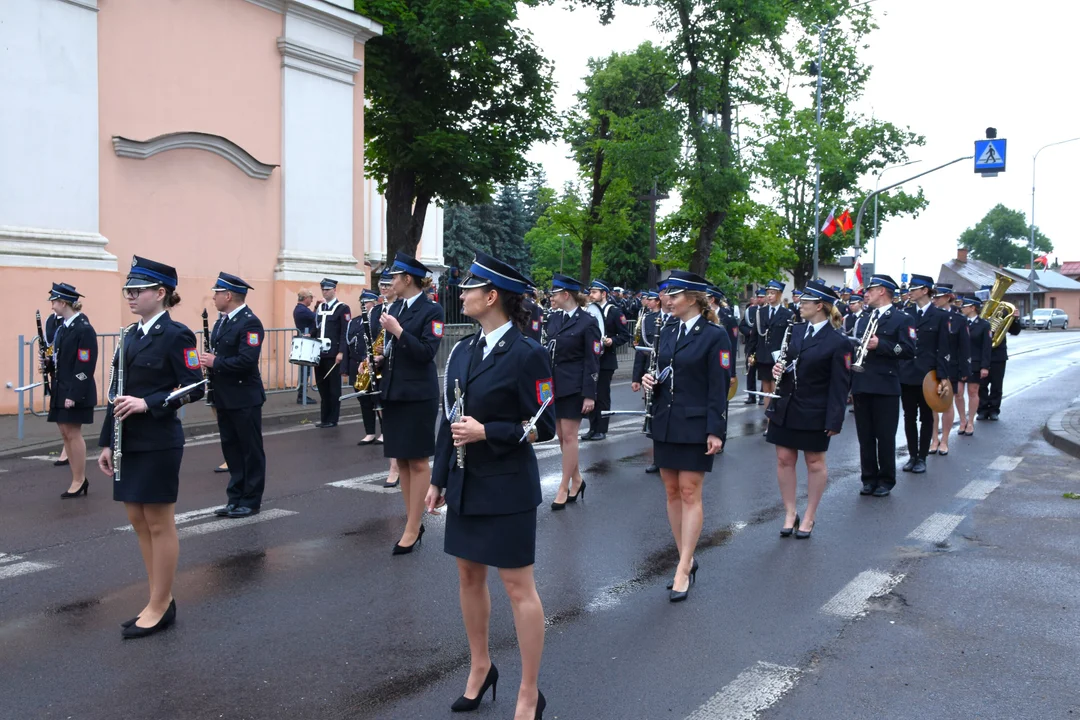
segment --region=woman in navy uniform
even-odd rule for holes
[[[460,285],[463,312],[480,324],[481,332],[458,342],[447,362],[443,403],[446,410],[440,423],[432,480],[425,503],[431,512],[444,488],[447,510],[444,551],[457,557],[462,612],[470,647],[471,667],[464,694],[451,706],[454,711],[475,710],[490,685],[493,699],[499,674],[490,659],[488,641],[490,602],[487,584],[487,566],[497,567],[511,603],[521,655],[522,671],[515,717],[541,718],[546,703],[537,685],[544,640],[544,613],[534,580],[536,509],[542,500],[537,461],[531,443],[552,439],[555,431],[552,378],[548,352],[521,332],[530,320],[521,298],[528,282],[516,269],[480,252]],[[463,411],[455,413],[456,390],[463,394]],[[459,448],[464,448],[464,468],[459,463]]]
[[[954,404],[942,413],[934,413],[933,435],[929,453],[945,456],[949,453],[948,441],[955,415],[955,398],[959,391],[959,385],[967,383],[970,375],[970,341],[969,328],[966,319],[954,306],[953,284],[939,283],[935,288],[934,305],[947,314],[949,338],[947,353],[948,377],[954,393]]]
[[[962,436],[970,436],[974,434],[974,420],[979,408],[979,392],[982,379],[988,377],[991,362],[992,340],[990,323],[979,316],[983,303],[974,297],[963,297],[962,312],[968,324],[970,346],[969,357],[970,371],[966,382],[955,394],[955,406],[960,418],[960,427],[958,434]],[[965,393],[968,401],[965,409]]]
[[[141,319],[129,327],[124,342],[124,394],[110,399],[99,441],[102,451],[97,464],[105,474],[114,477],[113,500],[124,502],[128,517],[136,533],[150,582],[150,600],[138,615],[123,624],[123,638],[143,638],[166,628],[175,620],[176,607],[172,592],[179,550],[174,514],[184,442],[183,429],[176,413],[182,405],[202,398],[202,385],[173,400],[166,399],[175,389],[198,383],[202,378],[196,340],[191,330],[170,318],[168,310],[180,302],[175,268],[135,256],[123,291],[131,312]],[[114,420],[122,420],[122,454],[119,471],[114,473]],[[118,380],[119,369],[113,356],[113,381]]]
[[[97,358],[97,335],[87,317],[81,313],[81,296],[74,287],[65,283],[54,283],[49,297],[54,315],[62,319],[53,336],[53,360],[55,372],[47,420],[57,424],[64,442],[64,455],[70,463],[72,475],[69,489],[60,496],[65,499],[87,494],[89,485],[85,476],[86,446],[81,430],[83,424],[93,424],[93,412],[97,399],[97,390],[94,376]]]
[[[442,307],[432,301],[424,290],[430,285],[429,270],[415,258],[399,252],[389,272],[393,277],[392,286],[397,300],[388,312],[381,314],[380,322],[386,333],[381,393],[385,439],[383,456],[397,460],[400,484],[407,514],[407,522],[400,540],[393,548],[394,555],[410,553],[421,539],[424,529],[422,522],[425,494],[430,483],[430,468],[428,461],[435,451],[434,426],[438,411],[439,393],[435,357],[443,336],[444,312]]]
[[[840,298],[835,291],[820,281],[810,281],[802,295],[799,314],[805,321],[792,326],[784,367],[777,363],[774,370],[781,397],[771,403],[766,413],[770,420],[766,440],[776,446],[778,482],[787,517],[780,533],[783,537],[809,538],[814,527],[817,508],[827,483],[826,453],[831,437],[840,433],[846,412],[846,402],[851,385],[852,346],[839,329],[844,321],[835,306]],[[803,451],[808,473],[808,505],[801,521],[797,512],[797,486],[796,467],[799,451]]]
[[[579,282],[571,277],[557,273],[553,275],[551,295],[552,306],[561,312],[552,313],[546,331],[554,384],[554,407],[561,453],[562,469],[561,481],[551,508],[554,512],[564,509],[567,502],[576,502],[586,487],[579,468],[579,430],[582,418],[590,414],[595,406],[600,355],[602,351],[600,330],[595,318],[585,310],[588,301]]]
[[[647,372],[641,381],[653,394],[650,411],[655,463],[659,466],[667,497],[667,513],[680,558],[672,584],[669,599],[673,602],[685,600],[698,568],[694,553],[703,523],[702,488],[705,473],[712,471],[714,456],[722,450],[727,427],[727,398],[734,360],[729,333],[719,326],[706,298],[707,281],[695,274],[673,269],[661,293],[668,297],[670,310],[678,321],[663,326],[659,338],[657,376]]]
[[[370,290],[364,290],[359,296],[362,312],[353,317],[346,330],[346,344],[349,361],[348,370],[350,386],[354,386],[358,375],[366,366],[369,345],[373,344],[378,334],[370,320],[373,313],[373,305],[377,303],[379,296]],[[368,445],[376,442],[376,400],[373,394],[356,396],[361,408],[365,435],[356,445]]]

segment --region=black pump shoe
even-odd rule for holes
[[[546,700],[542,693],[538,689],[538,700],[535,717],[535,720],[542,720],[544,711],[546,707]]]
[[[800,518],[797,513],[792,527],[782,527],[780,531],[780,537],[789,537],[795,532],[798,527],[800,523]]]
[[[577,501],[579,497],[583,498],[585,492],[586,484],[583,478],[581,485],[577,494],[573,495],[568,495],[567,500],[568,503],[573,503]]]
[[[467,698],[464,694],[455,701],[451,706],[452,712],[464,712],[476,710],[480,705],[483,697],[489,687],[492,689],[492,702],[496,701],[497,682],[499,678],[497,667],[492,664],[482,685],[478,693],[476,698]]]
[[[796,530],[794,534],[796,539],[809,539],[813,531],[816,526],[816,520],[812,521],[810,530],[806,531],[802,531],[801,528]]]
[[[60,497],[63,499],[68,499],[78,497],[81,495],[88,495],[89,484],[88,479],[84,478],[82,485],[74,492],[63,492]]]
[[[392,555],[400,555],[412,553],[415,548],[422,544],[422,538],[425,531],[424,525],[422,524],[416,541],[411,545],[407,546],[403,546],[399,544],[395,544],[392,551]]]
[[[692,564],[692,566],[690,574],[692,581],[696,581],[696,573],[699,567],[698,561],[694,557]],[[670,582],[666,585],[666,589],[671,590],[673,587],[673,581],[668,581]]]
[[[123,639],[136,639],[150,636],[167,628],[174,623],[176,615],[175,598],[170,604],[167,610],[160,620],[153,626],[146,628],[140,627],[133,623],[123,629],[122,634]]]

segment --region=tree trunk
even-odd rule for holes
[[[430,194],[423,191],[417,192],[415,173],[409,170],[390,170],[385,193],[387,207],[386,212],[387,264],[391,264],[398,250],[415,257],[421,239],[427,208],[431,200]]]
[[[602,176],[604,161],[603,149],[598,146],[595,152],[592,170],[592,187],[589,207],[582,239],[582,260],[580,281],[587,286],[591,281],[591,265],[594,240],[594,228],[600,224],[600,209],[609,183],[602,182]],[[597,134],[597,141],[607,138],[610,121],[606,114],[601,117],[600,127]]]

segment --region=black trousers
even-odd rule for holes
[[[915,385],[901,384],[901,398],[904,415],[905,432],[910,456],[924,459],[928,456],[933,429],[933,412],[927,403],[923,394],[922,385]]]
[[[753,367],[749,365],[748,357],[745,362],[746,372],[746,386],[745,390],[750,391],[756,391],[757,387],[757,374]]]
[[[320,419],[323,424],[338,422],[340,413],[341,379],[342,372],[340,368],[335,367],[335,355],[327,354],[321,356],[319,364],[315,370],[316,374],[316,383],[320,397]]]
[[[261,505],[265,482],[266,459],[263,445],[262,428],[262,405],[253,407],[225,410],[218,407],[216,412],[223,453],[230,473],[230,478],[227,490],[228,502],[234,505],[258,509]]]
[[[307,396],[310,398],[312,395],[311,379],[315,370],[316,369],[305,366],[299,366],[299,379],[297,393],[297,401],[299,402],[303,400],[304,394],[304,385],[307,384],[308,386]]]
[[[589,416],[590,433],[607,433],[610,417],[601,416],[602,411],[611,409],[611,386],[614,370],[600,369],[597,381],[597,396],[593,412]]]
[[[1007,361],[997,361],[990,364],[988,377],[980,379],[979,399],[979,414],[985,416],[995,412],[1000,412],[1003,390],[1003,380],[1005,373]]]
[[[900,404],[900,396],[894,396],[863,393],[853,394],[854,413],[860,449],[861,477],[863,483],[892,489],[896,483],[896,434],[899,422]]]

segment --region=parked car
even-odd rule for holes
[[[1055,327],[1059,327],[1065,331],[1068,327],[1069,318],[1067,314],[1064,310],[1056,308],[1041,308],[1034,311],[1032,315],[1026,316],[1021,318],[1021,323],[1022,327],[1030,329],[1051,329]]]

